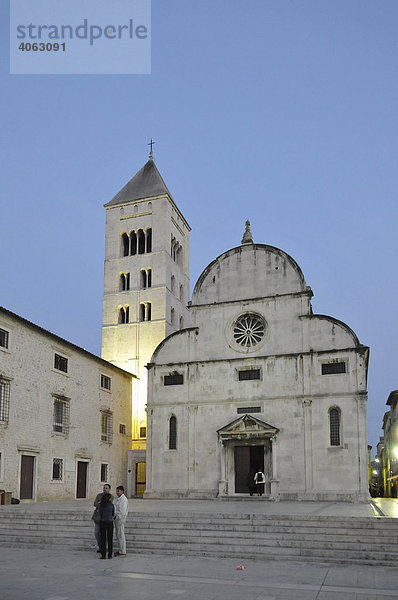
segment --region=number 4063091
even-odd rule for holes
[[[41,52],[45,51],[49,52],[54,51],[66,51],[66,43],[64,42],[60,44],[58,43],[36,43],[22,42],[19,46],[19,50],[24,51],[31,51],[35,52],[39,51]]]

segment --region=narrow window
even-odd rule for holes
[[[63,479],[63,459],[59,458],[53,458],[52,476],[52,480],[55,481],[62,481]]]
[[[130,255],[134,255],[133,256],[137,254],[137,237],[135,231],[132,231],[130,234]]]
[[[0,330],[0,347],[7,348],[8,348],[9,332],[5,330],[1,329]]]
[[[175,416],[174,415],[170,417],[169,424],[169,449],[177,450],[177,420]]]
[[[120,291],[125,291],[126,289],[126,284],[125,275],[123,272],[120,276],[120,285],[119,287]]]
[[[175,318],[175,311],[173,307],[171,307],[171,324],[174,324]]]
[[[10,383],[0,378],[0,422],[9,422],[9,416],[10,394]]]
[[[103,374],[101,374],[101,388],[111,391],[111,378]]]
[[[140,304],[139,309],[139,321],[141,322],[145,320],[145,304]]]
[[[141,439],[146,438],[146,427],[140,427],[140,434],[139,434]]]
[[[129,239],[126,233],[123,233],[122,236],[123,255],[124,256],[128,256],[129,254]]]
[[[106,483],[108,480],[108,464],[104,463],[102,463],[100,469],[100,479],[101,483]]]
[[[125,424],[119,424],[119,433],[121,434],[125,434],[126,432],[126,428]]]
[[[238,372],[238,377],[239,381],[250,380],[260,380],[260,369],[249,369],[247,370],[243,370]]]
[[[151,321],[151,304],[149,301],[146,306],[147,312],[147,321]]]
[[[144,254],[145,252],[145,236],[143,230],[139,229],[137,233],[138,247],[138,254]]]
[[[184,285],[180,284],[179,293],[179,297],[181,302],[183,303],[184,297],[183,286]]]
[[[340,446],[340,410],[337,408],[333,408],[329,411],[330,431],[330,446]]]
[[[183,318],[181,315],[180,319],[179,324],[180,329],[183,329],[184,325]]]
[[[69,404],[69,400],[57,398],[55,397],[53,407],[53,432],[65,434],[69,434],[69,425],[70,417]]]
[[[322,364],[322,375],[331,374],[341,374],[346,373],[346,363],[344,362],[333,362],[331,363],[326,363]]]
[[[126,286],[125,289],[128,290],[130,289],[130,272],[127,272],[125,275]]]
[[[101,412],[101,441],[108,443],[112,443],[112,433],[113,435],[112,426],[112,413],[103,411],[105,412]]]
[[[147,288],[152,287],[152,269],[148,269],[147,274]]]
[[[183,264],[183,251],[181,246],[179,246],[178,249],[176,257],[176,259],[175,259],[178,265],[182,266]]]
[[[152,251],[152,230],[153,229],[149,228],[146,233],[146,251],[147,253],[151,253]]]
[[[177,385],[183,385],[184,379],[182,374],[176,372],[174,373],[169,375],[165,375],[164,378],[164,386]]]
[[[129,323],[129,306],[126,306],[125,309],[125,323]]]
[[[140,273],[140,278],[141,288],[144,289],[147,287],[147,274],[145,270],[141,270]]]
[[[119,310],[119,314],[118,323],[121,324],[125,324],[126,322],[126,315],[124,307],[121,307]]]
[[[171,275],[170,288],[172,293],[174,294],[175,292],[175,279],[174,275]]]
[[[60,371],[67,373],[68,371],[68,359],[56,353],[54,355],[54,368]]]

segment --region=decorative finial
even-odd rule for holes
[[[253,241],[252,234],[250,228],[250,222],[248,219],[245,224],[245,231],[241,242],[242,246],[244,244],[251,244],[255,243]]]
[[[152,153],[153,146],[155,143],[152,139],[151,137],[150,143],[146,144],[150,146],[150,150],[149,159],[153,159],[153,151]]]

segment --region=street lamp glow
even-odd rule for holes
[[[376,457],[375,460],[376,463],[379,463],[380,461],[380,459]]]
[[[373,470],[373,474],[376,475],[378,474],[378,471],[377,470]]]

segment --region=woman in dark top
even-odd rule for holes
[[[107,493],[104,493],[99,507],[101,517],[100,526],[100,550],[101,554],[100,559],[106,559],[106,550],[108,546],[108,557],[110,560],[113,556],[113,519],[115,511],[113,503],[111,501],[111,494]]]

